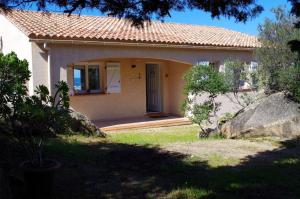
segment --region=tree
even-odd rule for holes
[[[263,47],[256,49],[255,53],[259,63],[260,63],[258,72],[261,84],[263,84],[268,89],[272,91],[277,91],[281,90],[281,86],[279,80],[280,73],[282,70],[286,70],[299,64],[299,58],[296,52],[293,52],[290,48],[288,44],[291,40],[296,40],[300,39],[300,30],[295,28],[293,24],[297,21],[295,17],[291,16],[281,8],[273,9],[276,17],[274,21],[267,19],[265,20],[264,24],[259,26],[259,39]]]
[[[244,108],[248,106],[253,102],[255,98],[253,94],[249,94],[246,92],[240,93],[240,91],[241,81],[248,86],[247,90],[248,89],[251,91],[256,91],[258,86],[258,81],[257,76],[258,74],[256,70],[250,70],[250,66],[245,63],[239,60],[227,60],[224,62],[225,70],[225,80],[229,87],[230,91],[231,92],[225,95],[232,101],[232,102],[237,104]],[[231,97],[231,94],[233,94],[233,97]]]
[[[191,113],[189,117],[192,121],[200,126],[202,133],[206,133],[203,126],[203,122],[207,121],[211,123],[210,119],[212,116],[216,119],[217,116],[216,114],[221,104],[216,102],[216,97],[221,94],[227,93],[230,89],[229,85],[225,81],[224,73],[219,72],[216,68],[211,65],[207,66],[203,65],[198,65],[193,67],[192,67],[190,71],[186,74],[184,78],[185,82],[185,94],[188,96],[185,103],[184,107],[186,111]],[[193,104],[191,98],[190,100],[189,95],[200,96],[206,93],[210,94],[209,95],[208,100],[200,104]],[[216,127],[218,131],[218,125],[216,121]]]
[[[300,15],[300,4],[299,0],[288,0],[290,1],[292,5],[291,14],[292,14],[298,18],[299,20]],[[290,46],[292,51],[298,53],[299,56],[300,54],[300,40],[296,39],[292,40],[289,43]],[[300,27],[300,21],[298,20],[295,24],[295,27],[299,29]]]
[[[256,17],[263,10],[262,6],[258,5],[255,0],[238,0],[240,1],[232,0],[221,1],[213,0],[76,0],[72,1],[58,0],[0,0],[0,8],[7,9],[23,6],[33,5],[37,7],[38,10],[48,10],[50,6],[60,8],[66,13],[80,12],[83,9],[94,9],[111,16],[122,17],[129,19],[133,22],[134,25],[142,25],[142,22],[150,20],[154,16],[159,19],[162,19],[167,16],[171,16],[170,13],[172,10],[179,11],[183,11],[186,9],[198,9],[210,13],[213,18],[222,16],[235,18],[239,22],[244,22],[251,18]]]
[[[19,60],[16,54],[14,53],[7,54],[6,56],[0,53],[0,110],[0,119],[7,120],[10,115],[13,114],[10,104],[14,104],[16,102],[21,101],[23,96],[27,93],[26,83],[30,77],[30,72],[28,69],[28,62],[25,60]]]
[[[284,91],[286,94],[288,96],[294,100],[295,101],[300,102],[300,67],[299,65],[295,65],[293,66],[292,66],[287,69],[282,69],[279,71],[279,75],[278,80],[280,87],[281,91]]]
[[[57,133],[63,133],[68,130],[69,120],[71,120],[69,113],[69,102],[68,85],[64,82],[60,82],[56,84],[56,92],[54,96],[50,96],[49,91],[46,87],[42,85],[37,87],[35,91],[36,94],[32,96],[27,95],[26,81],[28,81],[30,77],[30,73],[28,69],[28,62],[25,60],[19,60],[15,53],[11,53],[6,55],[0,54],[0,120],[2,128],[0,132],[5,134],[17,142],[25,151],[32,166],[40,168],[44,163],[42,153],[45,142],[48,137]]]

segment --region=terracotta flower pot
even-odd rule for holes
[[[20,166],[23,172],[26,193],[26,197],[29,199],[51,199],[53,195],[54,181],[54,177],[56,172],[61,166],[62,165],[58,162],[53,160],[45,160],[45,166],[43,167],[33,167],[30,163],[29,161],[22,162]]]

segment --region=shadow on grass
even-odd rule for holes
[[[56,198],[62,199],[67,198],[81,199],[90,198],[157,198],[166,196],[170,198],[290,198],[300,198],[300,159],[300,144],[299,140],[286,141],[281,143],[282,147],[276,150],[263,152],[245,159],[242,164],[235,166],[227,166],[215,168],[211,168],[206,161],[189,161],[189,157],[179,153],[167,152],[160,149],[141,146],[104,142],[89,144],[81,144],[77,142],[64,142],[64,140],[56,140],[49,145],[47,149],[47,155],[60,161],[63,166],[57,175]]]

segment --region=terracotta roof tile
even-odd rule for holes
[[[31,11],[13,10],[4,15],[14,24],[30,38],[46,39],[77,40],[115,41],[145,43],[171,44],[180,45],[203,46],[231,47],[252,48],[259,47],[259,43],[256,37],[242,33],[222,28],[210,26],[205,26],[171,23],[166,23],[155,21],[150,23],[144,22],[144,28],[134,28],[128,20],[110,17],[90,16],[80,16],[76,14],[69,16],[67,14],[55,13],[47,13]]]

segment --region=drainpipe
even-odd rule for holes
[[[48,87],[50,95],[52,94],[52,90],[51,77],[51,62],[50,64],[51,60],[51,49],[46,41],[44,44],[43,42],[43,48],[46,52],[47,50],[47,67],[48,83]]]

